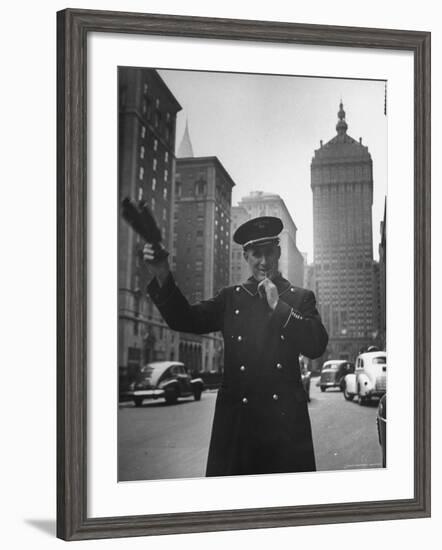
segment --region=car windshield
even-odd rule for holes
[[[339,364],[327,364],[329,365],[324,365],[324,371],[325,369],[332,370],[337,370],[339,368]]]
[[[373,364],[386,364],[386,357],[384,356],[379,356],[381,357],[377,357],[373,358]]]

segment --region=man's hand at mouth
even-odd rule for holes
[[[276,285],[266,276],[258,285],[258,292],[261,297],[266,298],[268,304],[271,310],[275,310],[279,299],[278,291]]]

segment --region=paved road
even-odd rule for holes
[[[381,467],[382,462],[381,449],[379,445],[376,425],[377,401],[365,406],[359,405],[356,400],[352,402],[345,401],[342,392],[336,389],[330,389],[322,394],[313,379],[311,389],[311,400],[309,409],[312,426],[316,459],[318,470],[331,470]]]
[[[120,481],[148,479],[187,478],[204,476],[211,427],[216,396],[216,392],[205,392],[200,402],[196,402],[192,399],[180,401],[177,405],[167,406],[161,401],[155,402],[146,401],[142,407],[136,408],[130,403],[119,405],[119,477]],[[318,470],[329,470],[359,468],[372,468],[381,466],[381,454],[376,431],[376,405],[362,406],[355,402],[346,402],[341,392],[331,389],[322,394],[312,380],[311,401],[309,405]]]

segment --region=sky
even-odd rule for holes
[[[242,197],[254,191],[277,193],[282,197],[297,227],[297,244],[299,251],[307,253],[309,262],[313,261],[313,243],[312,194],[310,186],[310,166],[314,151],[320,147],[320,139],[325,143],[336,135],[337,112],[342,98],[350,136],[368,146],[373,162],[373,252],[376,259],[380,235],[379,228],[387,192],[387,118],[384,113],[385,85],[383,81],[268,75],[169,70],[158,71],[182,107],[177,118],[176,147],[178,151],[187,120],[195,156],[217,156],[236,184],[233,190],[232,205],[236,205]]]

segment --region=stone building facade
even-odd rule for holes
[[[154,69],[119,67],[118,74],[119,124],[118,133],[118,183],[119,205],[125,196],[137,201],[145,201],[152,211],[161,230],[165,246],[171,249],[173,227],[176,117],[181,107],[158,73]],[[119,216],[118,233],[118,359],[121,379],[130,378],[130,371],[149,361],[178,358],[178,338],[168,328],[145,292],[148,275],[142,260],[142,248],[144,244],[123,219]]]
[[[234,182],[218,158],[214,157],[190,157],[177,159],[175,193],[175,217],[173,247],[173,268],[178,285],[184,294],[191,303],[211,298],[224,287],[229,285],[230,269],[230,247],[231,199]],[[210,371],[221,371],[223,366],[223,344],[221,335],[217,333],[205,336],[192,335],[180,333],[180,358],[195,370]],[[187,360],[189,352],[192,356]]]

